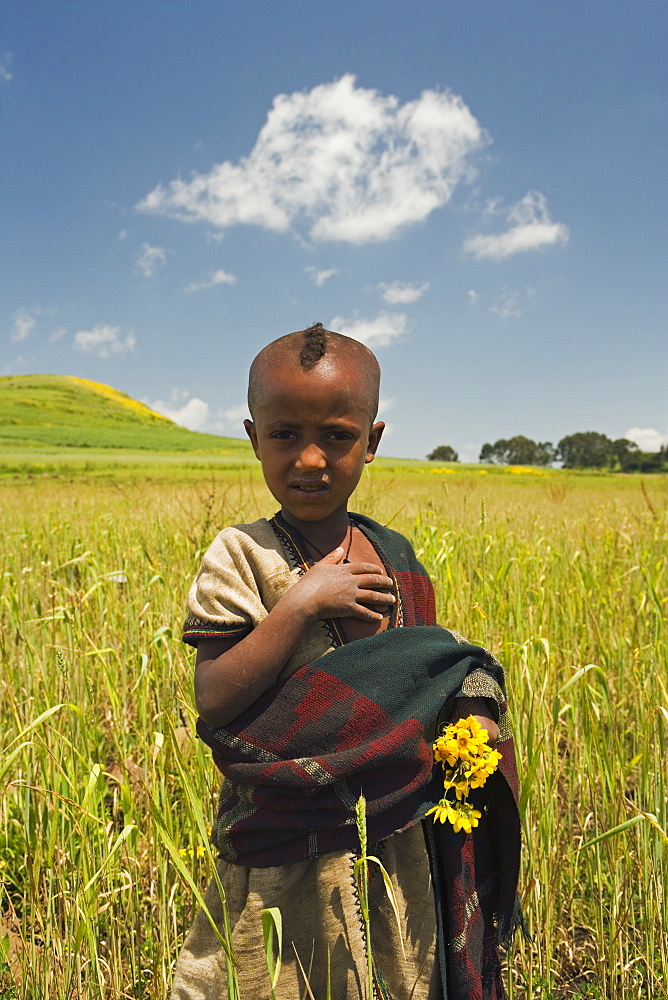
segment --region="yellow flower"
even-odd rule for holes
[[[191,848],[183,848],[179,849],[179,855],[183,858],[188,858],[192,859],[196,856],[199,860],[206,856],[206,849],[200,844],[198,844],[195,849]]]
[[[470,833],[473,827],[477,827],[482,814],[481,812],[475,809],[468,803],[463,802],[457,803],[456,812],[456,818],[452,821],[455,832],[463,829],[466,833]]]
[[[434,822],[440,821],[441,823],[450,822],[456,832],[463,830],[467,833],[471,832],[472,828],[477,827],[482,814],[467,803],[463,802],[452,803],[445,799],[441,799],[436,806],[427,811],[426,816],[434,814]]]
[[[440,736],[434,744],[434,754],[435,762],[447,763],[450,767],[454,766],[459,758],[459,750],[457,741],[445,736]]]
[[[441,824],[448,820],[452,823],[456,821],[457,815],[450,802],[445,799],[441,799],[437,805],[426,812],[425,817],[434,813],[434,822],[440,820]]]

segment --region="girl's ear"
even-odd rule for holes
[[[244,427],[252,445],[256,458],[260,461],[260,457],[258,447],[258,440],[256,427],[252,421],[247,418],[244,422]]]
[[[385,427],[385,422],[379,421],[374,423],[369,433],[369,437],[365,459],[365,463],[367,464],[373,461]]]

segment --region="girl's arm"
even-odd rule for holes
[[[223,726],[235,719],[275,682],[279,674],[294,651],[308,626],[323,618],[353,617],[368,621],[382,620],[382,615],[365,605],[386,605],[396,599],[388,591],[393,585],[381,565],[362,563],[343,563],[344,549],[339,548],[316,564],[285,593],[267,616],[243,639],[204,639],[198,643],[195,676],[195,698],[199,715],[210,725]]]

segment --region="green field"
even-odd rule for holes
[[[0,603],[1,702],[0,1000],[165,999],[178,950],[192,918],[197,889],[207,882],[214,862],[205,829],[215,810],[217,777],[206,750],[194,737],[191,652],[179,642],[187,589],[203,552],[220,526],[271,514],[275,507],[247,443],[192,434],[107,392],[83,386],[91,405],[78,446],[59,447],[43,435],[52,380],[36,389],[40,424],[5,407],[0,460],[0,524],[2,532]],[[520,766],[525,847],[521,889],[533,941],[517,940],[507,960],[510,998],[644,1000],[668,996],[667,815],[668,657],[665,644],[668,597],[668,479],[516,468],[444,466],[383,458],[365,471],[352,506],[409,535],[436,584],[439,620],[492,649],[507,666]],[[96,395],[112,407],[116,447],[102,447]],[[52,404],[52,418],[66,420],[62,393]]]
[[[1,998],[165,998],[178,948],[193,915],[193,894],[186,871],[197,886],[206,883],[213,862],[201,827],[214,813],[217,778],[207,752],[193,737],[192,658],[178,638],[188,584],[216,528],[274,511],[257,468],[210,471],[199,480],[45,479],[1,479],[2,589],[2,931],[6,953]],[[425,472],[370,467],[353,505],[408,534],[436,583],[440,620],[493,649],[507,666],[520,760],[525,847],[522,890],[533,943],[518,940],[508,958],[510,995],[517,998],[607,997],[616,999],[664,997],[668,973],[666,758],[668,707],[666,643],[668,480],[594,476]]]

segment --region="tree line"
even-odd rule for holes
[[[668,462],[668,446],[664,446],[657,452],[643,452],[634,441],[624,438],[614,440],[599,432],[587,431],[568,435],[561,439],[556,446],[549,442],[537,442],[522,435],[483,444],[479,457],[479,462],[503,465],[526,465],[547,466],[560,461],[564,468],[606,468],[624,471],[661,471]],[[430,460],[457,462],[459,457],[455,449],[448,445],[440,445],[426,457]]]

